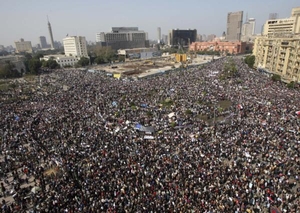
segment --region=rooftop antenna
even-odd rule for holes
[[[49,23],[49,19],[47,14],[47,20]]]

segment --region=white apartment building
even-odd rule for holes
[[[20,41],[16,41],[15,44],[16,48],[16,52],[19,53],[24,52],[31,53],[33,52],[32,48],[31,41],[24,41],[24,39],[20,39]]]
[[[85,37],[79,36],[70,36],[63,39],[63,42],[65,54],[67,56],[88,57],[87,46]]]
[[[54,60],[61,66],[59,67],[71,66],[75,66],[76,64],[80,59],[80,57],[74,56],[58,55],[47,55],[40,59],[43,60],[47,61],[52,58]]]

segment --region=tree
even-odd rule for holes
[[[38,74],[38,72],[42,65],[41,61],[38,59],[33,58],[29,60],[28,68],[29,68],[30,73],[34,74]]]
[[[246,57],[244,61],[250,68],[253,68],[255,61],[255,56],[253,55],[250,55],[246,56]]]
[[[98,64],[102,64],[106,63],[105,58],[101,56],[97,56],[97,58],[93,61]]]
[[[43,67],[48,67],[48,61],[44,60],[41,60],[42,66]]]
[[[32,55],[31,54],[26,52],[25,54],[24,52],[24,57],[29,61],[31,58],[32,60]]]
[[[297,84],[293,81],[291,81],[291,82],[287,84],[287,87],[290,89],[294,89],[295,88],[295,84]]]
[[[123,55],[119,55],[118,58],[119,62],[125,62],[125,58],[127,58]]]
[[[52,59],[48,60],[48,65],[50,69],[56,69],[60,67],[60,65],[54,60],[50,60]]]
[[[36,53],[38,54],[34,55],[34,58],[37,59],[43,58],[45,56],[41,53]]]
[[[26,70],[26,72],[30,72],[29,63],[29,62],[32,58],[32,55],[28,53],[24,53],[24,63]]]
[[[224,80],[228,78],[235,77],[238,75],[238,69],[237,71],[236,65],[232,58],[230,58],[224,65],[224,70],[221,76],[220,77],[221,80]]]
[[[272,76],[272,80],[275,81],[281,81],[281,76],[277,74],[273,74]]]
[[[172,48],[167,48],[162,50],[163,53],[167,53],[168,52],[170,54],[177,53],[178,49],[179,48],[170,47]]]
[[[60,49],[55,49],[41,50],[38,51],[37,54],[49,55],[53,55],[60,54],[65,55],[61,53],[65,52],[64,51],[63,48],[58,48]]]
[[[5,64],[0,67],[0,78],[14,78],[21,77],[22,75],[22,73],[19,73],[17,69],[16,69],[14,64],[10,61],[5,61]]]
[[[52,58],[48,59],[50,60],[45,61],[43,60],[42,62],[42,66],[45,67],[52,69],[56,69],[60,67],[60,65]]]
[[[88,55],[90,60],[90,64],[94,64],[95,60],[97,57],[95,53],[93,52],[89,52]]]
[[[93,50],[92,50],[94,54],[96,54],[97,58],[96,56],[95,62],[98,64],[108,63],[114,61],[118,59],[118,57],[115,50],[113,50],[110,46],[104,47],[98,46],[94,46]]]
[[[72,68],[72,66],[70,65],[64,65],[64,68]]]
[[[79,61],[77,62],[77,66],[83,67],[89,65],[89,61],[90,62],[88,58],[84,57],[81,57]]]

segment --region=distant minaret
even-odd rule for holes
[[[49,21],[48,17],[47,15],[48,24],[48,28],[50,36],[51,45],[51,49],[54,49],[54,43],[52,31],[50,22]]]

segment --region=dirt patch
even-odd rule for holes
[[[143,73],[143,71],[141,70],[131,70],[133,71],[128,71],[121,73],[124,75],[129,76],[133,75],[137,75],[141,73]]]

